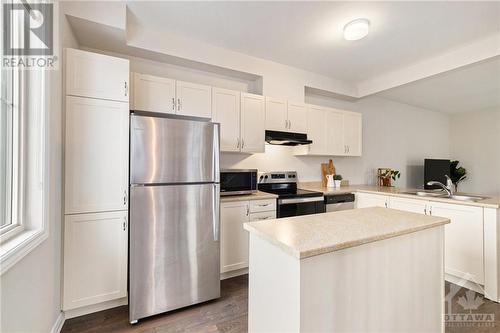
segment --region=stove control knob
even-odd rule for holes
[[[263,178],[268,179],[268,175],[264,175],[266,176]]]

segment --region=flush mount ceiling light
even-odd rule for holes
[[[363,18],[359,18],[359,19],[354,20],[346,24],[343,30],[344,35],[344,39],[351,41],[356,40],[362,39],[364,37],[368,34],[370,25],[370,21],[367,19]]]

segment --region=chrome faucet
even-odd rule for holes
[[[435,185],[440,187],[446,192],[449,197],[453,195],[453,183],[451,179],[448,175],[445,175],[445,176],[447,180],[445,185],[442,183],[438,181],[430,181],[426,184],[430,186],[431,186]]]

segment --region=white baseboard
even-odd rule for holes
[[[50,332],[51,333],[60,333],[61,330],[65,321],[65,316],[64,312],[61,311],[54,324]]]
[[[74,309],[64,311],[65,319],[69,319],[100,311],[128,304],[128,298],[124,297],[119,299],[105,302]]]
[[[224,280],[230,278],[246,274],[248,274],[248,268],[244,268],[240,269],[223,273],[220,274],[220,280]]]

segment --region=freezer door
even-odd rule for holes
[[[210,182],[219,182],[219,124],[203,121],[196,121],[181,119],[164,118],[135,115],[131,115],[130,129],[130,158],[131,162],[130,171],[130,184],[156,184]]]
[[[219,184],[193,184],[191,185],[141,186],[131,187],[130,216],[130,296],[129,301],[130,321],[197,303],[220,297],[219,220]]]

